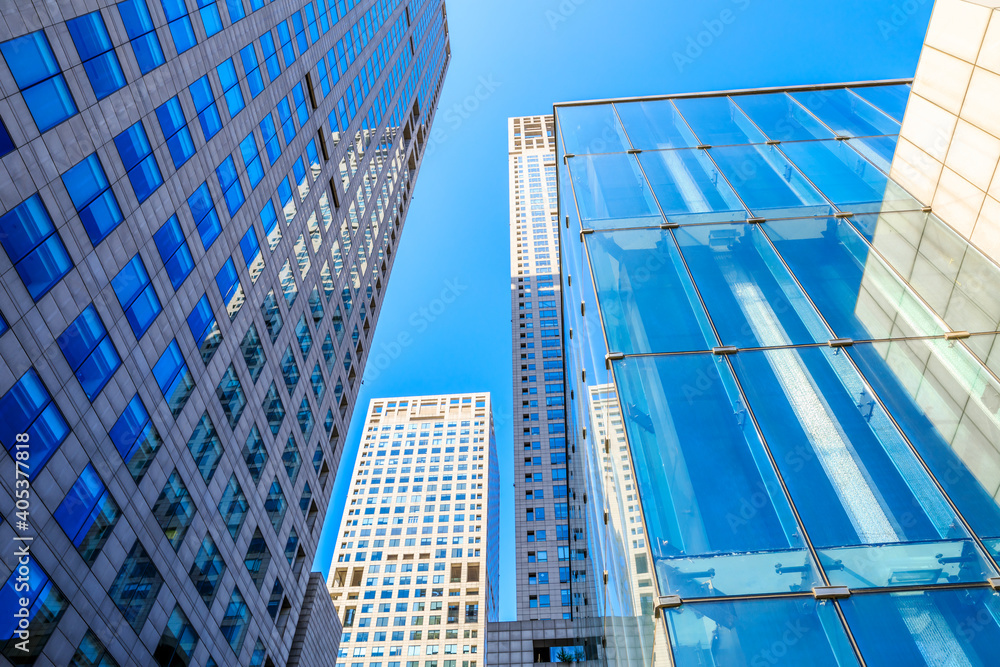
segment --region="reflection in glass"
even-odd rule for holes
[[[764,143],[766,138],[733,103],[728,97],[706,97],[702,98],[679,99],[674,102],[702,144],[715,145]]]
[[[886,594],[855,595],[842,603],[844,614],[867,665],[872,667],[921,666],[983,667],[997,664],[997,647],[1000,643],[1000,594],[989,589],[978,589],[917,591]]]
[[[838,135],[843,136],[865,136],[895,134],[899,134],[900,124],[890,118],[858,96],[845,89],[830,89],[814,91],[790,93],[791,95]]]
[[[753,215],[759,217],[782,217],[832,214],[832,208],[815,189],[774,146],[764,145],[734,146],[713,148],[708,151],[739,196],[750,209]]]
[[[893,135],[855,138],[849,139],[845,142],[887,175],[890,171],[892,162],[899,136]]]
[[[668,232],[658,229],[646,229],[589,234],[585,237],[608,345],[612,352],[634,353],[706,350],[718,344],[696,293],[681,260],[679,252]]]
[[[699,144],[683,119],[669,100],[620,103],[614,105],[634,148],[643,150],[694,147]]]
[[[569,160],[569,168],[583,228],[614,228],[640,226],[654,226],[662,223],[662,217],[633,155],[620,153],[616,154],[574,157]]]
[[[680,667],[757,667],[767,665],[806,667],[850,667],[858,663],[833,603],[806,598],[765,599],[685,604],[666,613],[674,654],[675,666]]]
[[[801,290],[794,282],[757,225],[743,224],[683,226],[673,232],[692,273],[723,345],[755,347],[826,342],[833,337]]]
[[[668,220],[685,223],[745,220],[748,214],[732,189],[720,175],[718,170],[703,150],[685,149],[665,151],[648,151],[639,155],[639,160],[662,210]]]
[[[966,530],[842,351],[823,347],[740,352],[732,357],[738,379],[786,483],[796,508],[832,582],[853,588],[984,581],[990,571]]]
[[[612,105],[607,104],[591,105],[561,107],[557,110],[559,125],[562,136],[562,145],[561,149],[563,153],[579,155],[597,153],[625,152],[629,147],[628,142],[617,119]]]
[[[785,93],[741,95],[732,99],[771,140],[786,141],[821,139],[833,139],[833,133]]]
[[[754,593],[810,590],[819,580],[789,506],[725,360],[712,354],[627,358],[614,364],[637,481],[660,590],[690,598]]]

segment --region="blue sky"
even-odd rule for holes
[[[327,574],[368,401],[374,397],[476,391],[492,391],[501,467],[501,620],[515,620],[512,495],[511,360],[506,119],[511,116],[551,113],[553,102],[682,92],[913,77],[932,4],[931,0],[813,0],[687,0],[447,0],[452,60],[440,100],[432,141],[421,170],[380,317],[314,568]]]

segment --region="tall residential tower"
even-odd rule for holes
[[[320,576],[309,574],[347,428],[450,54],[446,13],[441,0],[72,0],[4,2],[0,43],[0,438],[8,453],[0,461],[1,542],[30,544],[30,557],[5,549],[0,561],[0,653],[15,664],[327,665],[341,631]],[[28,634],[12,620],[23,605]]]
[[[499,469],[489,393],[373,399],[370,403],[327,584],[344,629],[337,667],[439,667],[480,667],[485,664],[486,622],[496,620],[499,589]]]

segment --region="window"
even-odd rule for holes
[[[255,136],[251,131],[240,144],[240,150],[243,161],[246,167],[246,174],[253,190],[263,178],[264,172],[259,155],[259,151]]]
[[[244,292],[237,275],[232,258],[230,258],[222,267],[216,277],[216,282],[231,321],[233,320],[241,308],[245,300]]]
[[[286,177],[278,184],[277,193],[281,203],[286,225],[290,225],[292,222],[296,213],[296,203],[292,193],[292,189],[288,177]]]
[[[268,159],[270,164],[273,165],[281,154],[280,142],[277,136],[275,123],[272,115],[269,113],[264,116],[259,125]]]
[[[187,121],[177,95],[156,109],[156,114],[175,168],[177,169],[193,156],[195,151],[193,140],[190,131],[187,126]]]
[[[177,290],[191,272],[194,266],[192,255],[182,232],[176,215],[173,215],[154,235],[154,241],[164,265],[173,288]]]
[[[148,140],[143,124],[140,120],[115,138],[114,141],[138,201],[142,203],[163,183],[162,176]]]
[[[100,11],[96,11],[67,21],[67,27],[81,60],[96,97],[99,101],[127,84],[103,20]]]
[[[62,180],[92,244],[96,246],[114,229],[123,221],[123,216],[97,154],[93,153],[63,174]]]
[[[69,663],[69,667],[114,667],[118,664],[112,657],[106,648],[92,630],[88,629],[81,640],[72,658]]]
[[[230,426],[234,429],[239,420],[246,405],[246,398],[234,367],[231,363],[217,386],[216,393]]]
[[[226,569],[225,563],[216,545],[210,536],[206,535],[197,554],[189,574],[193,584],[206,605],[210,608]]]
[[[272,252],[281,240],[282,236],[281,230],[277,223],[277,214],[272,200],[268,199],[260,212],[260,218],[267,240],[270,252]]]
[[[300,499],[300,508],[304,516],[306,516],[310,508],[312,497],[312,490],[307,482],[304,486],[303,493]]]
[[[144,476],[162,443],[161,439],[146,410],[138,394],[135,394],[109,432],[111,438],[137,485]]]
[[[307,441],[310,439],[315,423],[307,398],[303,397],[297,415],[297,419],[303,436]]]
[[[225,614],[220,626],[222,634],[238,656],[247,632],[251,615],[243,598],[238,589],[234,588],[227,606]]]
[[[240,241],[240,247],[252,284],[256,282],[262,271],[264,266],[264,261],[255,230],[253,226],[251,225]]]
[[[176,50],[178,54],[185,52],[197,44],[197,42],[184,0],[160,0],[174,43]]]
[[[138,633],[145,622],[156,600],[157,595],[163,583],[163,579],[140,542],[136,540],[125,560],[109,590],[108,595],[124,616],[129,625]]]
[[[207,182],[205,182],[189,196],[187,201],[205,250],[209,249],[221,232],[221,226]]]
[[[270,617],[276,620],[280,609],[283,596],[284,589],[279,579],[276,577],[267,605],[267,610]]]
[[[182,410],[195,386],[192,376],[185,362],[175,339],[173,339],[153,368],[153,374],[173,416],[177,417]]]
[[[0,50],[40,133],[47,131],[77,113],[77,108],[44,32],[40,30],[0,44]]]
[[[296,337],[304,359],[306,358],[311,350],[312,344],[312,339],[305,316],[303,314],[296,326]]]
[[[234,474],[232,475],[223,494],[218,507],[221,515],[233,540],[237,539],[243,522],[250,506]]]
[[[0,118],[0,157],[1,157],[13,151],[15,146],[5,125]]]
[[[197,348],[206,367],[222,341],[221,331],[219,327],[206,294],[203,295],[187,318],[187,322]]]
[[[274,343],[283,326],[283,321],[273,290],[268,292],[261,306],[261,310],[264,317],[265,324],[270,337],[271,343]]]
[[[196,0],[199,9],[199,13],[207,36],[210,37],[216,34],[222,30],[221,16],[217,5],[216,0]]]
[[[92,565],[112,531],[121,513],[117,505],[111,497],[92,464],[88,464],[54,513],[55,518],[88,565]]]
[[[232,155],[230,155],[216,168],[216,173],[230,216],[233,217],[245,201],[245,195],[237,173]]]
[[[263,80],[260,70],[257,55],[252,43],[240,50],[240,55],[244,70],[246,73],[246,80],[252,97],[254,98],[262,92],[264,87]],[[228,0],[231,2],[240,0]]]
[[[7,610],[29,609],[29,615],[24,620],[30,629],[30,639],[27,652],[20,650],[13,635],[17,623],[11,614],[5,622],[5,639],[2,645],[2,653],[15,664],[33,664],[69,606],[69,602],[34,559],[28,559],[28,563],[15,568],[0,590],[0,608]],[[22,599],[28,600],[26,605],[21,604]]]
[[[295,52],[291,42],[291,35],[287,21],[282,21],[276,26],[278,33],[279,41],[281,45],[282,55],[285,68],[295,61]]]
[[[208,76],[205,75],[190,85],[189,89],[202,130],[206,141],[212,138],[221,129],[222,124]],[[176,0],[180,3],[184,0]]]
[[[255,531],[248,548],[244,561],[246,567],[258,591],[260,590],[267,571],[268,566],[271,559],[271,555],[261,532],[258,527]]]
[[[72,322],[57,340],[60,348],[88,398],[92,403],[120,365],[121,361],[110,338],[92,303]]]
[[[268,459],[267,451],[257,426],[253,425],[242,449],[242,453],[249,472],[255,484],[259,482],[262,471]]]
[[[112,286],[128,321],[136,338],[141,338],[151,325],[162,309],[141,257],[137,254],[111,281]]]
[[[290,344],[286,349],[281,361],[283,378],[289,395],[292,395],[300,377],[300,373]]]
[[[117,5],[140,70],[143,75],[148,73],[165,62],[162,48],[156,34],[154,26],[145,0],[125,0]]]
[[[294,484],[300,469],[301,461],[301,457],[297,445],[293,436],[289,435],[282,457],[282,460],[288,476],[291,483]]]
[[[210,416],[205,411],[188,440],[187,446],[206,485],[213,477],[223,452],[222,444]]]
[[[287,509],[287,502],[277,478],[276,477],[271,486],[264,505],[275,532],[278,533]]]
[[[198,635],[179,605],[175,605],[154,654],[157,664],[170,666],[190,664],[199,640]]]
[[[260,42],[266,67],[271,81],[273,81],[281,74],[281,67],[276,52],[276,46],[272,33],[269,31],[260,36]]]
[[[286,145],[291,143],[297,133],[291,112],[291,106],[287,97],[280,100],[277,105],[277,110],[282,132]]]
[[[152,513],[175,551],[179,548],[194,516],[195,508],[189,493],[175,469],[166,482],[152,508]]]
[[[317,363],[312,371],[311,380],[312,389],[318,404],[321,403],[325,390],[325,385],[320,365]]]
[[[50,290],[72,268],[72,264],[64,246],[55,229],[37,193],[0,218],[0,241],[31,297],[36,302]]]
[[[288,307],[291,308],[298,295],[298,288],[294,278],[294,275],[291,269],[290,260],[286,260],[279,273],[279,280],[282,291]]]
[[[234,118],[245,106],[245,102],[232,57],[222,63],[216,68],[221,84],[223,91],[223,96],[226,102],[230,118]]]
[[[292,565],[293,563],[298,545],[298,537],[294,527],[290,531],[289,537],[286,543],[285,551],[285,555],[289,565]]]
[[[253,383],[255,383],[259,377],[266,362],[266,355],[262,347],[260,339],[255,325],[252,323],[248,329],[241,343],[241,350]]]

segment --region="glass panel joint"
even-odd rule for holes
[[[818,587],[813,587],[812,591],[815,599],[819,600],[832,599],[841,599],[850,597],[851,592],[848,586],[820,586]]]

